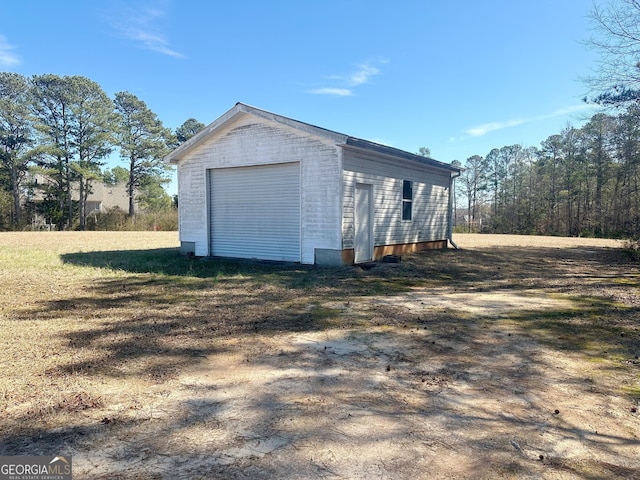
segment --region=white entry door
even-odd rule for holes
[[[373,225],[372,214],[373,210],[372,205],[372,185],[368,184],[361,184],[357,183],[355,189],[355,222],[354,257],[355,264],[372,260],[373,256]]]

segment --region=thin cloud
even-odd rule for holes
[[[534,118],[534,120],[542,120],[575,113],[582,112],[588,110],[593,110],[594,106],[590,104],[586,104],[576,105],[560,109],[546,115],[542,115]]]
[[[169,43],[163,35],[139,28],[129,28],[123,31],[125,37],[138,42],[146,49],[153,51],[176,58],[184,58],[184,55],[170,48]]]
[[[118,17],[110,21],[111,26],[119,37],[132,40],[142,48],[176,58],[186,58],[183,54],[171,48],[170,42],[162,32],[157,24],[162,18],[167,16],[168,7],[166,2],[159,1],[137,9],[126,6],[120,8],[117,13]]]
[[[344,88],[319,88],[317,89],[308,90],[308,93],[320,95],[346,96],[352,96],[354,92],[350,89]]]
[[[495,131],[513,127],[524,124],[553,118],[583,111],[592,108],[592,106],[585,104],[583,105],[576,105],[560,109],[550,113],[533,117],[516,119],[498,122],[492,122],[473,127],[464,132],[468,135],[474,137],[484,136],[488,133]]]
[[[465,133],[471,136],[476,137],[485,135],[490,132],[503,129],[512,127],[526,123],[532,120],[522,119],[517,119],[515,120],[511,120],[500,122],[494,122],[483,124],[479,126],[468,129]]]
[[[21,63],[21,59],[18,55],[14,53],[15,47],[7,42],[6,38],[0,34],[0,66],[5,67],[13,67],[18,65]]]
[[[373,76],[377,75],[381,72],[377,67],[367,64],[362,64],[357,67],[359,67],[358,71],[354,72],[349,78],[349,83],[353,86],[357,86],[362,85],[368,83]]]
[[[337,87],[325,87],[309,90],[308,89],[307,93],[323,95],[344,96],[350,96],[354,95],[354,88],[369,83],[374,76],[378,75],[382,72],[375,64],[386,64],[388,60],[384,59],[374,62],[370,62],[358,64],[356,70],[348,75],[333,75],[327,78],[339,82],[341,85]]]

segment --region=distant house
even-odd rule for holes
[[[128,213],[129,203],[128,189],[126,183],[121,183],[114,185],[107,185],[101,182],[92,184],[92,190],[87,199],[86,213],[89,215],[94,212],[101,212],[116,207]],[[77,192],[73,199],[80,198]]]
[[[205,256],[234,257],[335,265],[359,263],[382,258],[387,255],[447,247],[451,229],[452,181],[461,173],[459,168],[428,158],[328,130],[239,103],[234,107],[168,155],[164,161],[177,165],[178,179],[180,241],[183,253]]]
[[[86,213],[87,218],[98,213],[117,207],[127,212],[129,207],[128,189],[125,183],[119,183],[115,185],[108,185],[101,182],[93,182],[91,186],[91,193],[87,196]],[[44,191],[47,184],[53,184],[53,180],[47,176],[38,173],[31,176],[30,181],[35,187],[29,200],[35,203],[42,202],[45,197]],[[44,217],[37,215],[33,223],[38,226],[44,226],[46,223]],[[79,201],[80,195],[76,184],[72,191],[72,200]]]

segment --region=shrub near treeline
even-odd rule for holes
[[[173,208],[155,213],[150,213],[138,214],[131,217],[123,210],[118,207],[114,207],[105,211],[90,215],[87,221],[87,230],[102,231],[148,231],[152,230],[161,231],[178,231],[178,214],[177,209]]]

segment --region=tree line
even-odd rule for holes
[[[97,83],[85,77],[47,74],[27,77],[11,72],[0,72],[0,229],[15,229],[24,227],[35,213],[40,214],[59,229],[86,228],[88,197],[95,182],[125,183],[129,200],[128,216],[134,216],[137,205],[148,208],[172,203],[162,186],[169,181],[167,166],[161,161],[168,152],[198,132],[204,125],[191,117],[174,132],[164,126],[159,118],[141,99],[126,91],[117,92],[112,100]],[[106,159],[117,149],[125,166],[105,170]],[[33,202],[33,192],[38,191],[41,201]],[[47,182],[35,182],[36,174],[46,178]]]
[[[466,160],[465,169],[459,180],[458,191],[466,203],[464,222],[466,231],[483,231],[503,233],[637,238],[640,234],[640,104],[633,104],[617,116],[598,112],[581,128],[568,127],[543,141],[539,147],[524,147],[518,144],[493,149],[485,156],[474,155]]]
[[[594,3],[588,15],[592,23],[592,37],[585,43],[600,54],[594,75],[583,79],[591,92],[585,101],[617,109],[617,114],[597,113],[581,128],[568,127],[543,141],[539,147],[526,148],[517,144],[491,150],[486,156],[474,155],[466,160],[465,169],[458,184],[458,192],[464,201],[463,222],[458,222],[458,227],[469,231],[576,236],[581,235],[609,237],[624,237],[640,241],[640,70],[638,60],[640,56],[640,2],[636,0],[609,0],[601,4]]]

